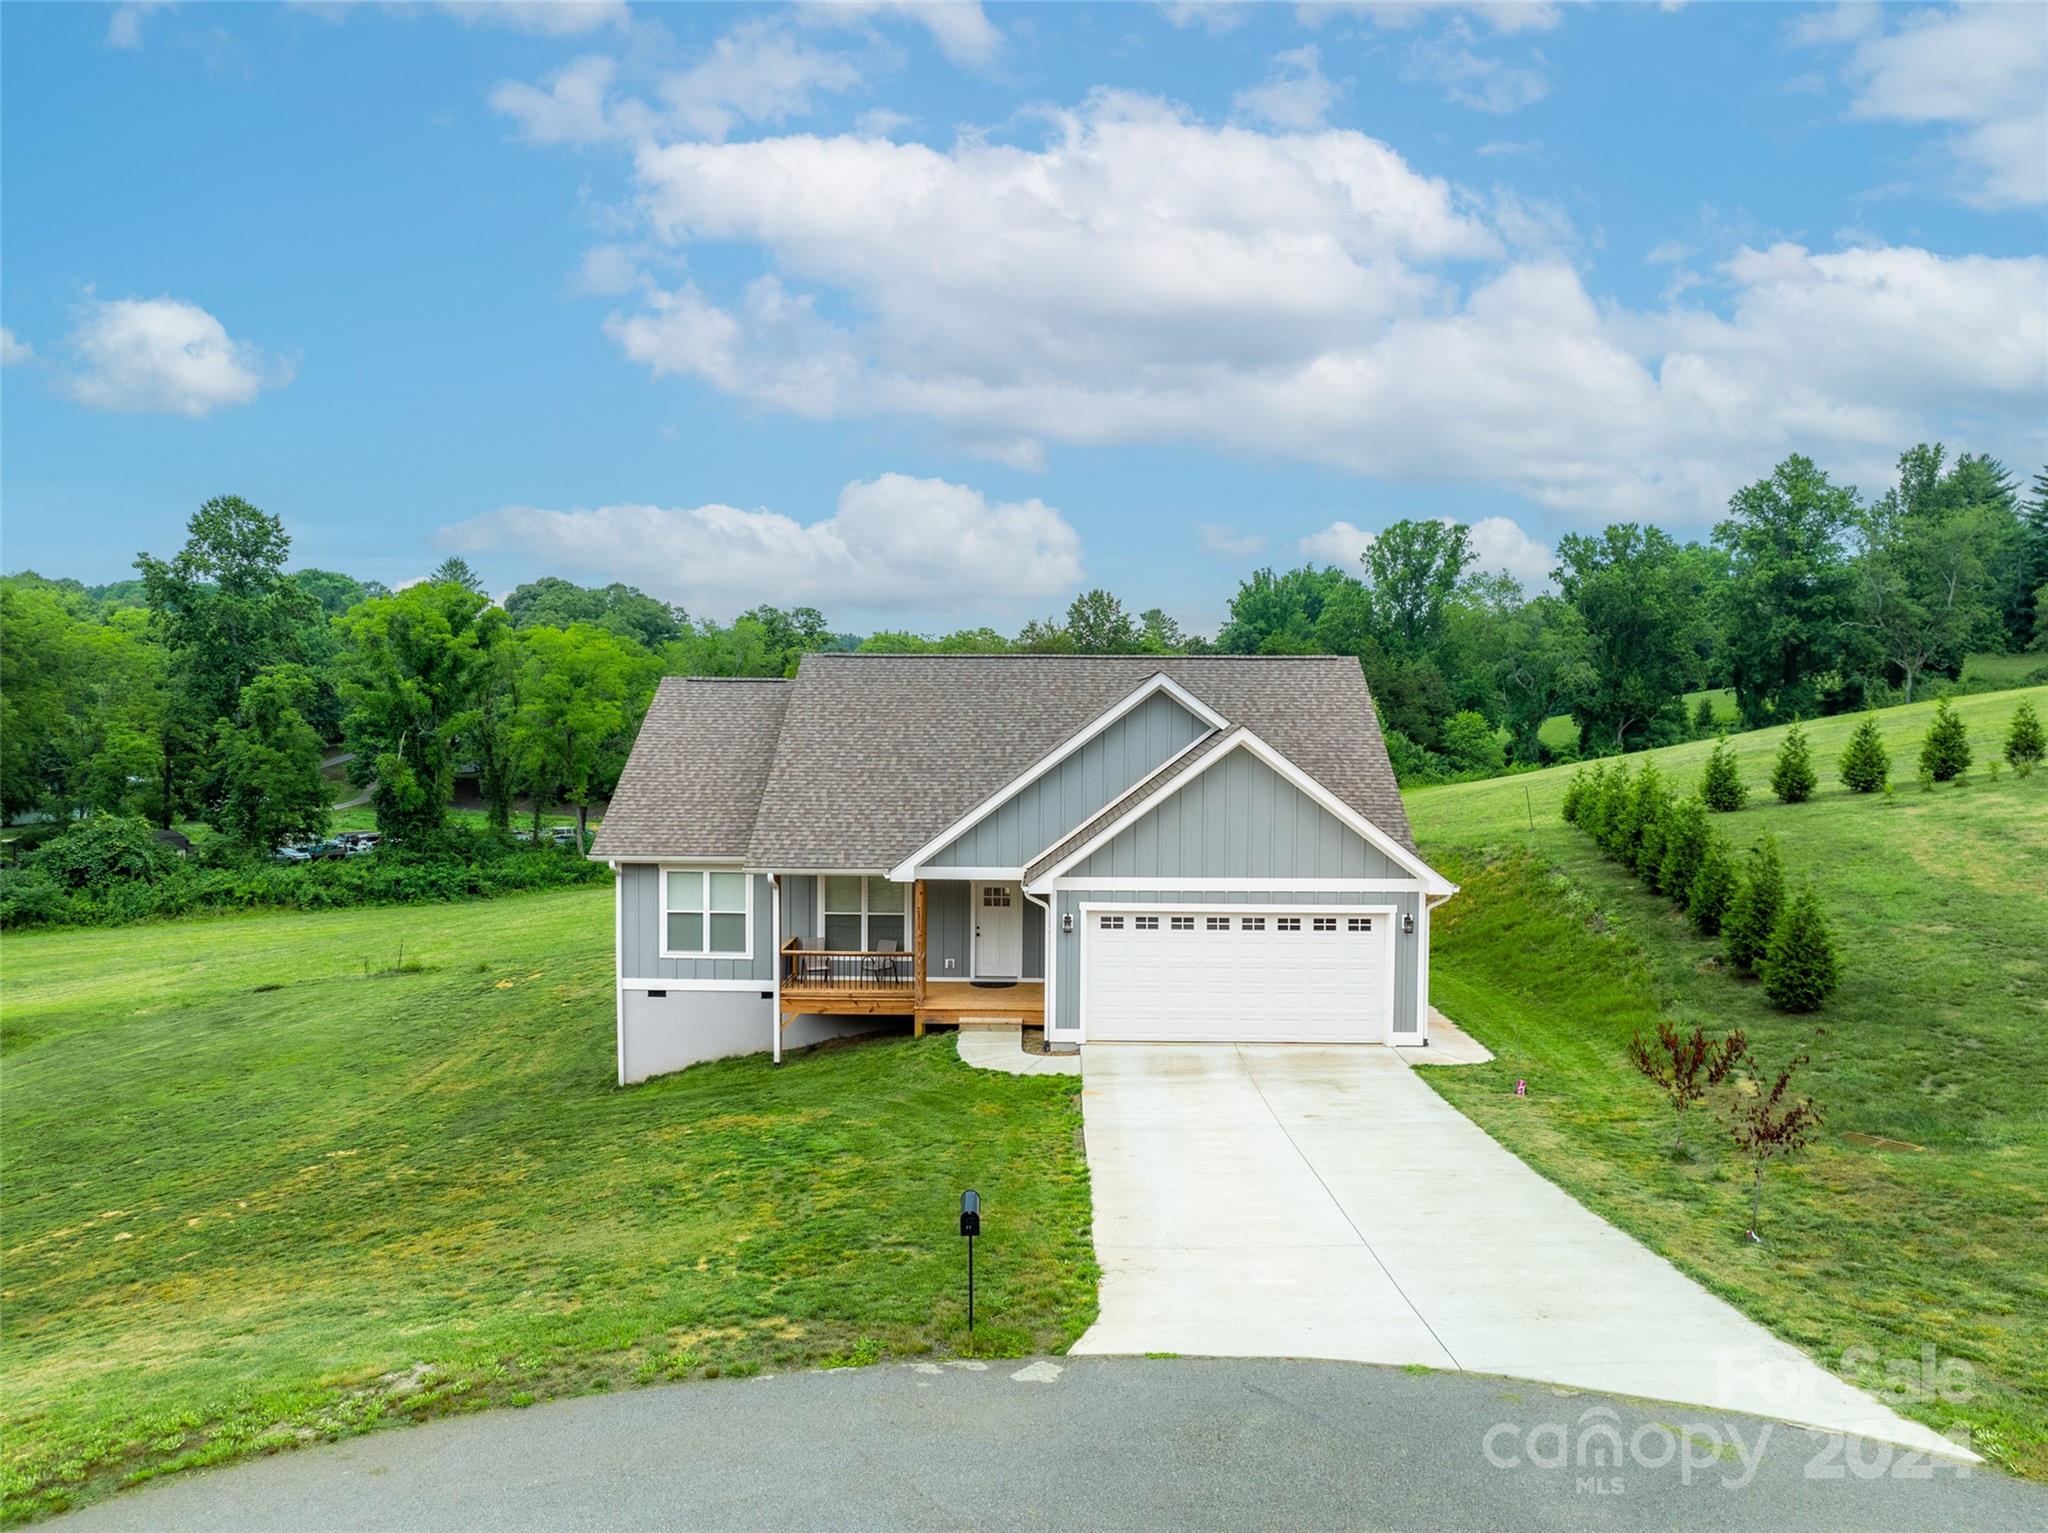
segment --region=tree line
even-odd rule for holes
[[[2048,470],[2025,495],[1996,460],[1935,445],[1902,454],[1898,483],[1868,503],[1798,455],[1738,492],[1708,541],[1681,543],[1653,526],[1626,522],[1560,540],[1551,594],[1479,568],[1466,527],[1428,518],[1397,521],[1375,537],[1356,568],[1257,569],[1241,582],[1214,637],[1189,633],[1159,607],[1135,611],[1101,588],[1009,635],[984,626],[941,635],[835,632],[816,608],[759,606],[726,623],[703,620],[624,583],[591,589],[551,576],[521,586],[497,605],[459,557],[402,591],[323,569],[288,570],[290,540],[281,520],[232,495],[205,503],[175,555],[139,557],[136,578],[98,587],[26,573],[0,578],[0,812],[68,817],[99,811],[171,823],[202,818],[254,850],[323,831],[335,789],[322,764],[340,756],[389,837],[418,839],[440,828],[462,782],[501,829],[522,799],[535,816],[565,805],[585,811],[609,795],[661,675],[788,676],[807,652],[1352,654],[1365,669],[1398,772],[1406,782],[1634,750],[1684,739],[1701,726],[1683,707],[1687,691],[1732,686],[1746,727],[1908,699],[1931,678],[1955,678],[1970,651],[2048,649]],[[1554,749],[1541,731],[1558,714],[1575,721],[1576,744]]]

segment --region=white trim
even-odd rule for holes
[[[896,883],[885,873],[834,873],[813,875],[816,928],[820,941],[824,941],[827,913],[825,905],[825,880],[832,877],[852,877],[861,879],[861,949],[867,950],[872,943],[871,920],[878,915],[887,918],[900,916],[903,922],[902,952],[910,955],[914,949],[914,886],[906,888],[901,911],[874,911],[869,908],[870,881]],[[840,911],[829,913],[844,916],[852,912]]]
[[[1392,1026],[1397,990],[1395,979],[1398,966],[1399,906],[1202,903],[1080,901],[1077,905],[1080,973],[1077,989],[1077,1025],[1073,1033],[1085,1044],[1087,1035],[1089,913],[1101,910],[1119,914],[1159,912],[1173,914],[1281,914],[1311,916],[1386,916],[1387,924],[1381,1044],[1392,1043]],[[1260,1037],[1257,1042],[1329,1042],[1325,1039],[1293,1039],[1281,1037]]]
[[[1125,891],[1170,893],[1183,890],[1209,892],[1289,892],[1422,893],[1425,887],[1417,880],[1379,880],[1356,878],[1265,878],[1261,879],[1145,877],[1097,878],[1070,876],[1036,881],[1026,892]]]
[[[715,991],[750,991],[768,994],[775,988],[771,980],[745,979],[656,978],[627,978],[620,981],[620,990]]]
[[[613,864],[614,878],[614,918],[615,930],[614,959],[615,965],[616,1055],[618,1082],[619,1087],[625,1086],[624,995],[627,986],[621,975],[623,963],[623,873],[617,864]]]
[[[888,869],[881,867],[851,868],[836,867],[832,868],[781,868],[774,871],[784,876],[820,878],[830,876],[849,876],[878,877],[892,882]],[[754,871],[767,871],[758,869]]]
[[[1043,776],[1153,695],[1163,690],[1189,712],[1209,725],[1211,731],[1228,727],[1226,720],[1163,672],[1156,672],[1127,696],[949,826],[890,871],[889,876],[897,882],[915,878],[923,861],[974,827],[1020,791]]]
[[[686,867],[691,866],[715,866],[722,869],[743,866],[745,860],[740,857],[652,856],[614,855],[601,858],[589,859],[609,862],[613,866],[624,864]]]
[[[1246,727],[1241,726],[1191,770],[1163,785],[1028,885],[1033,892],[1044,892],[1056,879],[1241,748],[1248,751],[1397,864],[1415,874],[1426,892],[1449,895],[1457,889],[1418,857],[1306,773]],[[1173,878],[1153,878],[1153,887],[1174,887]]]
[[[926,882],[962,882],[978,880],[1019,882],[1022,878],[1025,868],[1018,866],[955,867],[921,867],[916,876]],[[886,881],[903,882],[890,876]]]
[[[745,889],[744,947],[734,950],[716,950],[709,948],[713,912],[709,902],[709,878],[715,873],[727,873],[736,871],[726,866],[710,867],[694,864],[658,864],[657,876],[658,956],[663,959],[692,961],[709,960],[752,962],[756,956],[754,950],[755,881],[759,874],[739,869]],[[668,947],[666,889],[667,879],[675,873],[692,873],[701,875],[703,904],[698,911],[702,919],[701,940],[708,946],[694,951],[673,950]],[[726,909],[716,913],[726,915],[734,913]]]
[[[1023,897],[1040,910],[1043,931],[1041,968],[1042,972],[1043,1000],[1041,1008],[1041,1027],[1049,1029],[1057,1004],[1056,971],[1056,953],[1057,945],[1052,911],[1057,897],[1048,897],[1042,901],[1036,896],[1024,892]],[[1023,967],[1020,954],[1020,969]]]
[[[772,1064],[779,1065],[782,1061],[782,1031],[780,1006],[782,963],[782,913],[783,901],[779,873],[767,873],[771,907],[771,1042]]]

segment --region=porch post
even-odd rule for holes
[[[922,1037],[924,1032],[924,1007],[927,989],[926,883],[922,878],[916,878],[913,885],[913,961],[914,983],[914,1036]]]

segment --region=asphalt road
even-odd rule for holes
[[[453,1419],[380,1433],[144,1488],[60,1519],[67,1530],[388,1529],[812,1528],[857,1529],[1485,1529],[1704,1529],[1761,1532],[2048,1528],[2048,1489],[1887,1446],[1685,1407],[1644,1405],[1519,1381],[1322,1362],[1081,1358],[970,1365],[915,1364],[666,1387]]]

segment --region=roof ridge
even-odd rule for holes
[[[805,652],[803,660],[819,659],[881,661],[917,660],[922,661],[993,660],[1056,662],[1123,660],[1160,662],[1181,661],[1243,661],[1263,664],[1331,660],[1356,662],[1357,657],[1339,652],[1279,655],[1254,655],[1242,654],[1021,652],[1017,651],[929,652],[904,651],[863,653],[825,650]]]

